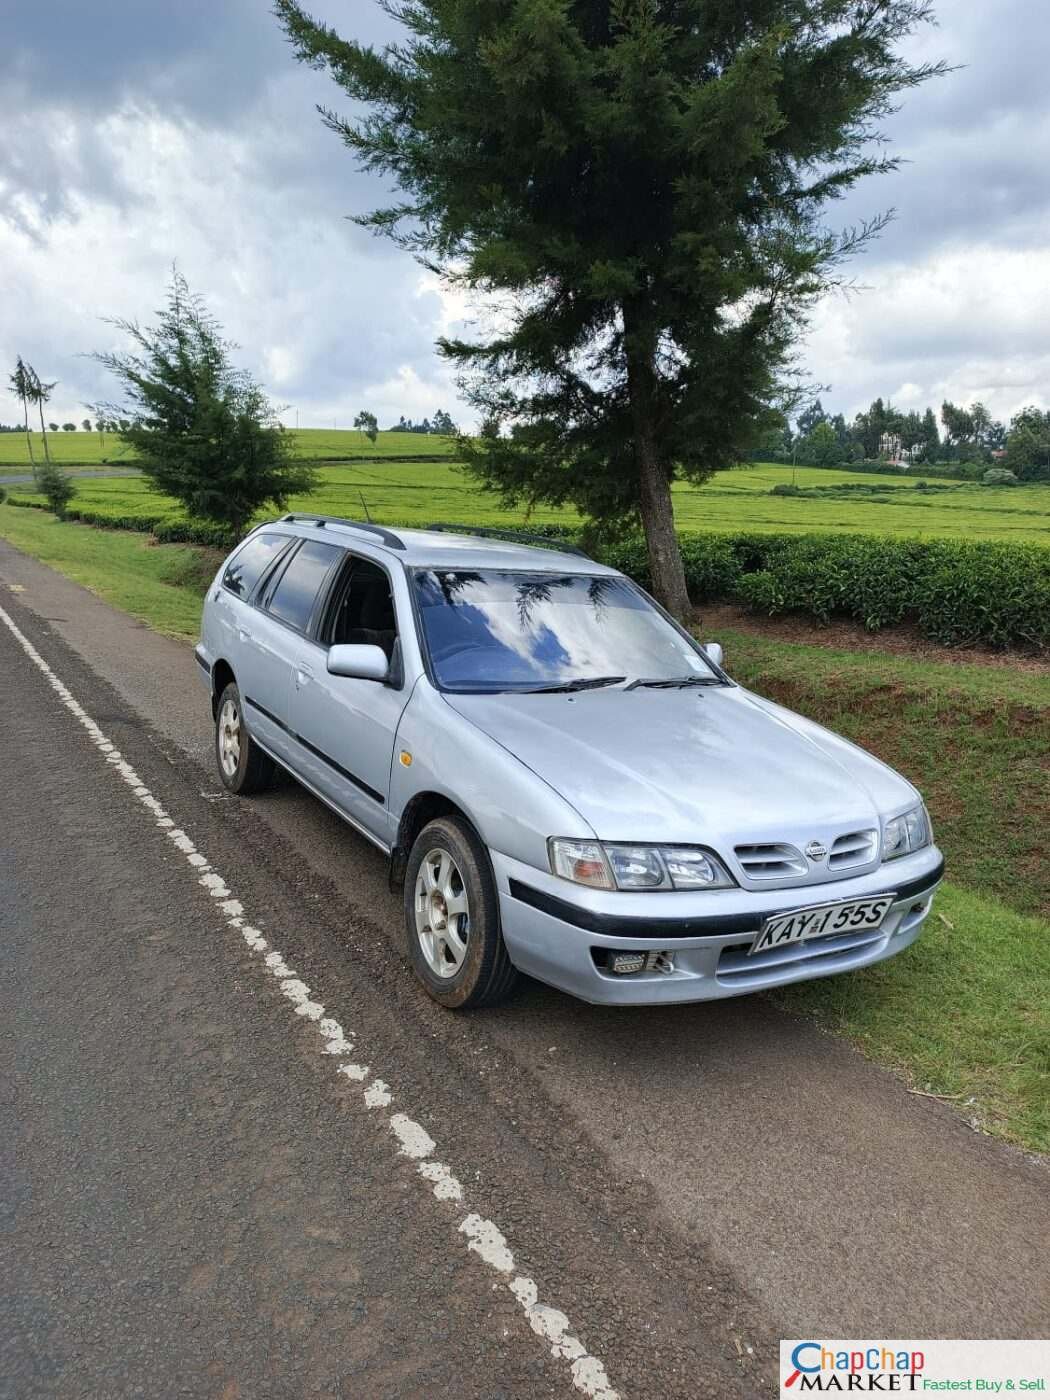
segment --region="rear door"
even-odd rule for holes
[[[240,636],[241,659],[238,677],[248,728],[278,757],[294,764],[296,755],[288,708],[293,668],[302,661],[301,649],[315,647],[309,640],[310,629],[330,578],[342,558],[342,550],[324,542],[302,539],[282,557],[258,588],[255,607],[247,610]]]
[[[263,531],[252,535],[230,559],[212,596],[208,610],[209,642],[213,658],[224,657],[232,667],[244,705],[249,698],[276,714],[283,709],[286,697],[285,676],[274,650],[275,636],[272,627],[254,604],[274,573],[297,546],[297,537],[277,531]],[[257,733],[263,745],[280,755],[286,746],[282,732],[263,718],[263,711],[249,711],[245,717],[249,729]]]
[[[347,552],[314,630],[314,642],[308,650],[300,648],[299,663],[293,668],[289,705],[290,724],[298,740],[295,766],[320,793],[387,847],[391,840],[387,803],[394,739],[409,693],[401,674],[399,628],[390,576],[382,563],[357,552]],[[327,648],[334,643],[369,643],[382,647],[392,667],[390,682],[384,683],[330,675],[327,670]]]

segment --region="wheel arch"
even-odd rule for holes
[[[409,854],[417,836],[429,822],[439,817],[452,815],[462,818],[477,834],[477,826],[467,811],[446,794],[435,790],[424,790],[414,795],[406,804],[400,819],[396,841],[391,851],[389,873],[390,888],[396,892],[403,884]]]
[[[211,684],[212,688],[211,703],[213,718],[217,715],[219,699],[227,686],[236,679],[232,667],[224,658],[218,658],[211,668]]]

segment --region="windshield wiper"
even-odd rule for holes
[[[726,683],[716,676],[688,675],[688,676],[668,678],[637,678],[624,687],[625,692],[637,688],[677,688],[694,687],[721,686]]]
[[[626,680],[624,675],[599,677],[579,678],[561,683],[527,689],[521,693],[535,694],[542,693],[558,693],[584,690],[603,687],[620,683]]]

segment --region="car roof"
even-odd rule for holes
[[[587,575],[617,575],[618,571],[595,561],[569,547],[562,549],[531,545],[495,535],[458,533],[444,529],[402,529],[332,517],[299,514],[286,516],[259,529],[266,529],[278,525],[289,533],[363,550],[372,555],[383,554],[410,567],[445,569],[478,569],[557,572]]]

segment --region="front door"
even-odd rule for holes
[[[349,553],[315,632],[316,640],[308,645],[298,644],[292,668],[289,719],[299,744],[295,764],[309,783],[387,847],[394,841],[386,805],[393,749],[398,723],[408,699],[408,689],[396,683],[399,666],[398,628],[389,577],[378,562]],[[382,647],[393,667],[392,684],[330,675],[327,670],[327,647],[339,643],[370,643]]]

